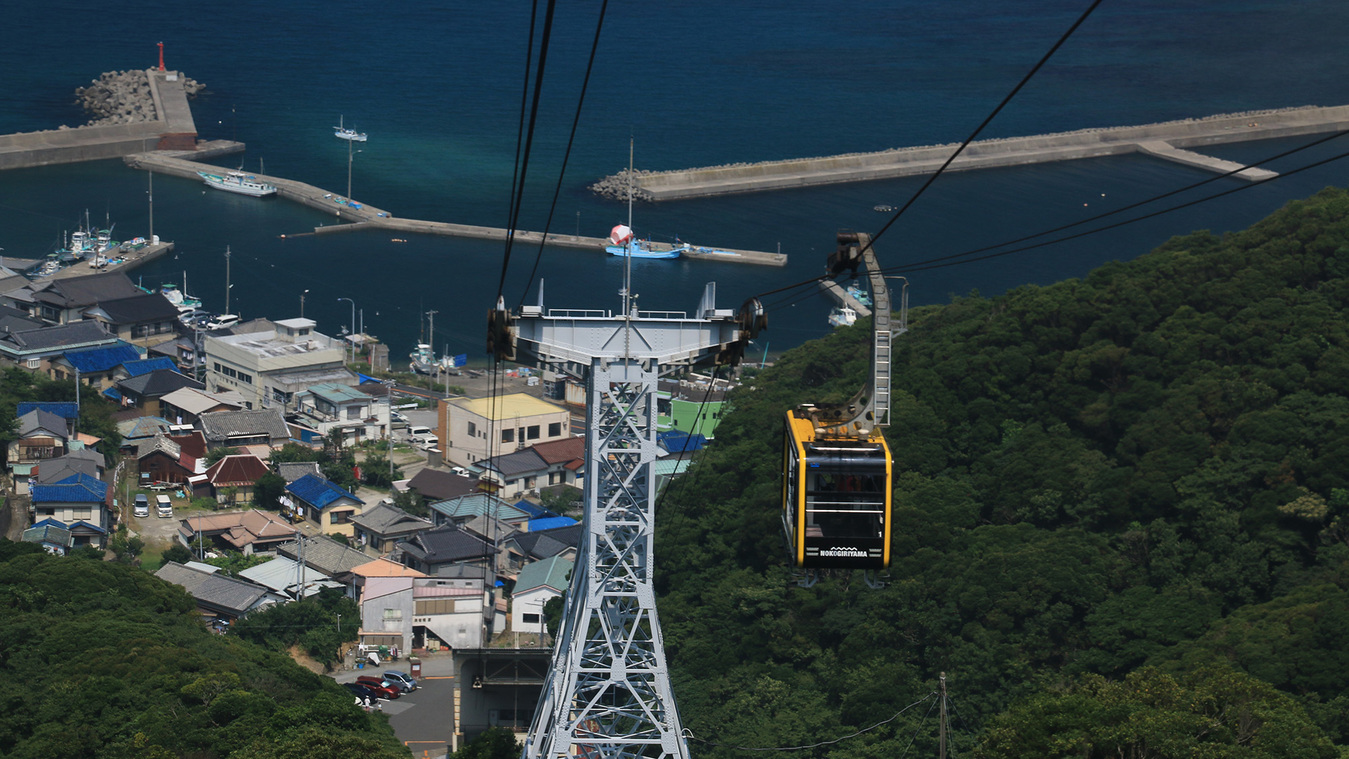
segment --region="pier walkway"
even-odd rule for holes
[[[859,316],[865,318],[871,316],[871,309],[860,302],[834,281],[825,279],[818,282],[819,287],[840,305],[852,308]]]
[[[947,170],[969,170],[1135,153],[1141,153],[1224,174],[1241,166],[1182,148],[1334,132],[1349,129],[1349,106],[1329,107],[1305,107],[1221,115],[1198,119],[971,142]],[[927,174],[936,171],[958,146],[949,144],[826,157],[764,162],[636,174],[635,185],[651,199],[659,201],[893,178]],[[1245,171],[1233,176],[1251,181],[1260,181],[1276,175],[1262,169]]]
[[[385,210],[363,203],[353,202],[337,194],[303,182],[259,174],[249,174],[259,180],[276,186],[280,197],[309,206],[334,217],[339,224],[319,227],[313,231],[318,234],[375,229],[407,233],[437,235],[490,240],[506,240],[506,229],[394,217]],[[203,155],[203,150],[193,151],[159,151],[129,155],[123,159],[129,166],[200,181],[197,171],[220,172],[220,167],[190,160]],[[786,266],[786,254],[733,249],[695,250],[682,254],[685,258],[757,265]],[[603,252],[607,239],[572,235],[549,234],[544,242],[548,245]],[[514,237],[518,241],[536,244],[544,239],[542,233],[517,230]],[[669,249],[669,244],[653,243],[655,249]],[[202,149],[208,149],[215,143],[204,143]]]

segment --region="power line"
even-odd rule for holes
[[[1042,237],[1113,216],[1183,193],[1232,176],[1246,170],[1284,158],[1349,134],[1349,130],[1342,130],[1303,145],[1258,160],[1231,170],[1182,187],[1081,220],[1004,242],[950,255],[914,262],[915,266],[961,258]],[[1274,177],[1252,182],[1203,199],[1207,200],[1266,183],[1286,174],[1295,174],[1307,167],[1301,167]],[[1193,201],[1186,204],[1135,219],[1140,220],[1162,213],[1186,207],[1200,201]],[[1045,244],[1050,244],[1071,238],[1062,238]],[[1110,229],[1118,225],[1101,229]]]
[[[1212,195],[1194,200],[1175,206],[1097,228],[1043,242],[977,257],[951,260],[949,256],[900,268],[889,269],[886,271],[922,271],[987,260],[1063,242],[1110,230],[1223,197],[1290,176],[1348,157],[1349,151],[1281,173],[1277,176],[1237,187]]]
[[[608,4],[608,0],[602,0],[588,61],[577,103],[568,140],[547,216],[534,262],[525,285],[521,292],[519,303],[523,303],[538,271],[548,234],[561,193],[563,181],[577,132],[580,118],[598,49]]]
[[[870,241],[858,254],[864,254],[913,204],[926,190],[1022,89],[1099,6],[1103,0],[1095,0],[1059,38],[1042,57],[969,136],[926,181],[877,233],[872,236]]]
[[[836,744],[849,739],[868,733],[893,721],[914,707],[936,696],[936,691],[932,691],[920,699],[904,707],[890,717],[845,735],[811,744],[786,747],[752,747],[727,744],[701,739],[692,734],[689,730],[685,729],[685,739],[693,740],[710,746],[728,748],[744,751],[767,752],[791,752],[808,750]]]

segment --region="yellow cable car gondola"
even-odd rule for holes
[[[888,446],[880,429],[861,439],[817,433],[815,422],[805,409],[787,411],[784,441],[784,527],[791,550],[794,566],[808,569],[831,568],[885,570],[890,564],[891,460]]]
[[[837,249],[828,262],[831,275],[866,264],[874,303],[871,381],[848,402],[836,405],[805,404],[786,412],[783,463],[783,524],[793,566],[806,571],[805,585],[814,584],[817,569],[866,569],[869,584],[880,584],[874,575],[889,567],[892,499],[892,460],[882,429],[889,424],[891,361],[891,297],[866,234],[839,233]],[[907,331],[907,288],[901,296],[900,320],[894,334]]]

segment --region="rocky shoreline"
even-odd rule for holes
[[[118,72],[108,72],[93,80],[90,86],[75,89],[76,102],[81,105],[90,117],[86,125],[93,126],[124,124],[151,121],[158,119],[146,70],[130,70]],[[190,78],[183,77],[183,87],[190,99],[206,87]]]

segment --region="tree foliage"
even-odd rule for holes
[[[288,657],[235,637],[210,634],[201,624],[192,599],[182,589],[122,563],[49,556],[36,547],[0,540],[0,680],[23,685],[0,694],[0,754],[9,757],[94,756],[115,759],[189,756],[233,758],[338,756],[407,757],[383,718],[363,712],[340,686],[299,666]]]
[[[715,442],[665,492],[657,515],[656,572],[667,654],[686,727],[717,742],[706,755],[729,758],[741,747],[797,746],[890,722],[830,748],[831,757],[900,755],[918,727],[904,708],[927,692],[943,670],[970,725],[997,725],[955,737],[957,747],[1002,756],[998,735],[1032,712],[1090,701],[1133,707],[1139,684],[1171,687],[1180,696],[1150,716],[1178,752],[1135,755],[1276,756],[1271,741],[1238,731],[1235,743],[1192,741],[1198,700],[1229,686],[1248,695],[1264,736],[1298,735],[1287,745],[1320,757],[1330,743],[1349,744],[1349,663],[1344,658],[1343,596],[1349,585],[1349,322],[1349,193],[1333,188],[1284,209],[1248,230],[1220,237],[1202,232],[1171,240],[1152,253],[1047,287],[1021,287],[997,298],[965,297],[910,313],[911,331],[894,341],[891,425],[886,432],[895,460],[892,566],[887,587],[872,592],[844,573],[806,590],[793,584],[780,527],[780,444],[783,413],[796,404],[846,401],[868,378],[870,338],[867,320],[789,352],[731,396]],[[1073,746],[1130,746],[1113,727],[1073,721],[1091,741]],[[933,750],[936,728],[918,732],[914,751]],[[1046,748],[1039,755],[1098,755]]]
[[[296,602],[274,605],[248,615],[236,622],[230,634],[277,651],[286,652],[293,646],[300,645],[314,659],[330,667],[338,661],[341,644],[355,641],[360,624],[359,607],[338,589],[326,588],[317,594]]]

